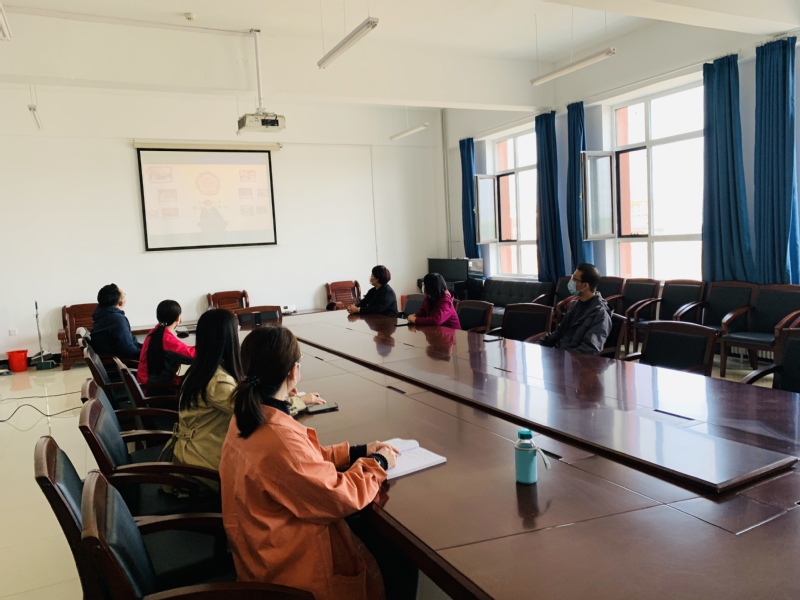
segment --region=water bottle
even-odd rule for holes
[[[536,483],[538,478],[537,461],[537,448],[533,442],[533,435],[531,430],[527,429],[521,429],[518,433],[518,439],[515,445],[515,453],[516,481],[521,484],[532,484]]]

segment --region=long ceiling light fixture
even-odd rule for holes
[[[11,40],[12,36],[10,27],[3,7],[0,2],[0,41],[7,41]]]
[[[576,61],[549,73],[530,80],[530,84],[535,86],[540,85],[581,69],[616,55],[616,48],[610,47],[602,51],[580,60]]]
[[[320,69],[324,69],[332,63],[337,58],[355,44],[379,24],[378,18],[373,17],[369,17],[348,34],[333,48],[324,55],[317,63]]]
[[[406,137],[427,129],[429,126],[429,122],[425,122],[418,126],[407,129],[390,136],[390,141],[395,141]]]

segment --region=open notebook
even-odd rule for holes
[[[397,465],[387,471],[388,479],[393,479],[399,477],[446,462],[446,457],[434,453],[420,447],[416,440],[408,440],[397,438],[393,438],[384,442],[398,449],[401,453],[397,458]]]

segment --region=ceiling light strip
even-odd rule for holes
[[[429,127],[429,123],[426,122],[418,126],[413,127],[390,136],[390,141],[395,141],[417,133],[426,129]]]
[[[321,58],[317,63],[320,69],[324,69],[332,63],[337,58],[355,44],[368,33],[378,25],[379,20],[374,17],[369,17],[348,34],[334,47]]]
[[[12,36],[10,26],[7,19],[5,11],[2,4],[0,2],[0,41],[7,41],[11,40]]]
[[[535,86],[540,85],[604,60],[616,54],[616,48],[610,46],[609,48],[580,60],[573,62],[547,74],[530,80],[530,84]]]

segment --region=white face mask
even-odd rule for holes
[[[568,289],[570,293],[570,294],[574,295],[578,293],[577,287],[577,283],[572,278],[568,283]]]

